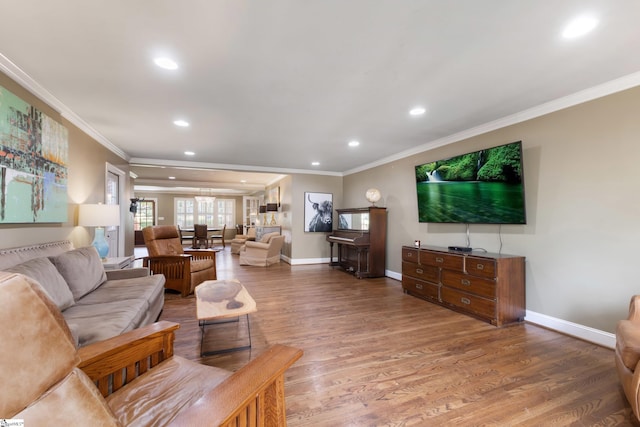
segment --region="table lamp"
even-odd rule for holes
[[[270,225],[276,225],[275,214],[273,213],[278,211],[278,208],[277,203],[268,203],[267,202],[266,209],[267,212],[271,212],[271,220]]]
[[[88,227],[95,227],[94,238],[92,244],[97,250],[101,258],[105,259],[109,251],[109,247],[105,237],[105,232],[104,227],[109,226],[120,226],[120,212],[119,205],[91,204],[83,204],[79,206],[78,225]]]

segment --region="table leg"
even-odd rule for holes
[[[250,327],[250,319],[249,314],[246,314],[247,324],[248,338],[249,342],[248,345],[241,346],[224,349],[215,350],[209,351],[204,351],[203,349],[205,334],[205,327],[208,325],[239,322],[240,316],[232,320],[200,320],[199,323],[201,330],[201,349],[200,356],[202,357],[211,355],[220,354],[243,350],[250,349],[252,348],[252,343]]]

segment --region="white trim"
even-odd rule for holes
[[[321,264],[326,263],[326,264],[330,263],[329,258],[307,258],[303,259],[290,259],[290,264],[293,265],[314,264]]]
[[[519,123],[599,98],[640,85],[640,72],[631,74],[575,93],[487,123],[429,142],[382,159],[344,172],[342,176],[345,176],[366,170],[446,145]]]
[[[126,199],[125,193],[126,189],[126,182],[125,184],[126,173],[121,169],[106,161],[105,172],[105,198],[108,191],[108,174],[112,173],[118,176],[118,204],[120,208],[120,226],[118,226],[118,252],[116,257],[120,257],[124,255],[125,251],[125,234],[126,212],[128,212],[128,206],[125,201]],[[105,204],[108,201],[104,200]]]
[[[571,322],[528,310],[526,310],[525,321],[562,333],[612,349],[615,349],[616,340],[614,334]]]
[[[0,70],[49,106],[60,113],[62,117],[66,119],[99,143],[123,159],[129,162],[130,158],[124,151],[117,147],[71,110],[64,104],[5,56],[0,53]]]
[[[402,275],[403,274],[388,270],[385,270],[385,276],[399,281],[402,281]]]

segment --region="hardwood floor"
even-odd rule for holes
[[[404,294],[398,281],[387,278],[359,280],[340,270],[324,265],[291,266],[283,262],[267,268],[238,266],[238,256],[229,254],[229,247],[217,256],[218,278],[238,278],[257,302],[258,311],[250,316],[253,349],[200,358],[200,334],[195,317],[195,299],[167,293],[162,319],[180,322],[175,347],[176,354],[207,364],[235,371],[275,342],[302,348],[305,354],[285,375],[288,426],[404,426],[481,425],[514,426],[616,425],[638,426],[625,399],[616,374],[611,350],[526,323],[499,328]],[[220,341],[244,334],[243,323],[234,323],[231,329],[219,329]]]

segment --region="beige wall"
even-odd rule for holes
[[[321,261],[328,262],[330,255],[329,245],[326,239],[326,233],[314,233],[304,232],[304,200],[305,192],[315,192],[332,193],[334,210],[343,206],[343,178],[339,176],[326,176],[307,174],[294,174],[292,178],[291,193],[291,244],[292,248],[291,253],[292,263],[317,262]]]
[[[635,245],[639,235],[640,201],[638,197],[640,145],[640,86],[632,89],[400,160],[344,177],[344,205],[362,205],[365,190],[370,187],[378,187],[384,196],[379,205],[388,207],[387,270],[401,273],[401,246],[419,239],[425,244],[444,246],[466,244],[465,225],[418,223],[414,170],[415,165],[491,146],[522,140],[527,211],[527,226],[502,226],[503,253],[518,254],[526,257],[527,310],[609,332],[614,332],[616,321],[626,316],[630,296],[638,291]],[[497,253],[500,247],[499,225],[470,225],[471,246]]]
[[[93,230],[74,226],[77,222],[77,205],[83,203],[91,203],[104,202],[105,186],[106,161],[126,172],[126,192],[123,199],[128,200],[130,196],[129,167],[127,162],[104,147],[61,116],[61,115],[0,72],[0,85],[62,124],[68,129],[69,145],[68,188],[69,218],[66,223],[58,224],[0,224],[0,247],[5,248],[65,239],[70,239],[76,247],[89,245],[93,238]],[[129,255],[133,254],[133,218],[125,214],[125,253]]]

